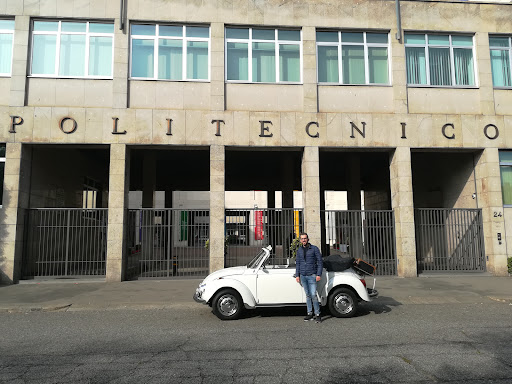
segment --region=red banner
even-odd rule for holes
[[[255,211],[255,240],[263,240],[263,211]]]

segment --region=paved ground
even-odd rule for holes
[[[14,285],[0,286],[0,312],[52,311],[61,310],[74,311],[83,310],[138,309],[147,309],[152,308],[165,309],[181,306],[195,306],[199,305],[192,300],[192,296],[201,279],[182,279],[178,280],[146,280],[115,283],[106,283],[102,280],[66,280],[30,281]],[[379,294],[379,304],[393,306],[413,304],[435,304],[488,302],[492,301],[512,304],[512,278],[483,275],[467,274],[469,275],[423,276],[415,278],[378,277],[376,283]],[[366,279],[369,287],[373,279]]]

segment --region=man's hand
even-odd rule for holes
[[[296,282],[299,283],[300,283],[300,278],[298,275],[296,278]]]
[[[321,279],[321,276],[316,276],[316,280],[318,283]]]

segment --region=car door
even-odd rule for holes
[[[295,268],[260,268],[257,273],[256,285],[257,303],[261,305],[270,304],[298,304],[305,303],[305,298],[303,288],[296,280],[294,276],[295,272]]]

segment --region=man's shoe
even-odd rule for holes
[[[315,322],[317,323],[321,323],[322,321],[320,315],[316,315],[315,318]]]
[[[312,312],[311,314],[307,314],[307,315],[308,316],[304,317],[304,321],[309,321],[313,320],[313,317],[314,319]]]

